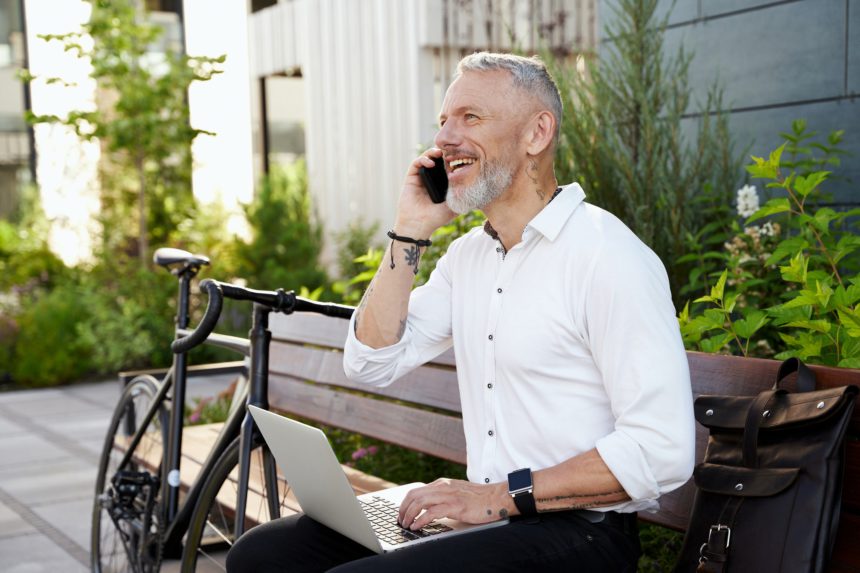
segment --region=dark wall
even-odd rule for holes
[[[806,119],[811,129],[824,134],[836,129],[845,129],[844,148],[853,155],[845,158],[838,173],[850,180],[835,182],[829,187],[838,202],[860,204],[860,0],[677,0],[673,9],[671,0],[660,0],[658,8],[661,15],[669,14],[669,27],[665,36],[666,53],[675,53],[680,45],[696,53],[689,73],[695,101],[703,101],[710,86],[717,79],[724,91],[724,106],[731,110],[730,127],[740,150],[749,146],[749,154],[764,155],[781,143],[778,132],[790,130],[791,120]],[[611,0],[599,0],[600,29],[612,19]],[[698,106],[694,103],[690,111],[695,112]]]

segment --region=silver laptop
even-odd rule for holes
[[[377,553],[389,552],[420,543],[506,524],[507,520],[478,525],[467,524],[447,518],[435,521],[421,530],[414,532],[399,527],[396,519],[399,506],[408,491],[425,484],[413,483],[356,497],[325,435],[321,430],[254,406],[248,406],[249,410],[267,442],[304,513],[319,522]]]

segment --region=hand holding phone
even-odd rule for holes
[[[433,168],[419,167],[419,173],[422,180],[433,203],[438,204],[445,201],[448,187],[448,179],[444,160],[441,156],[434,159],[435,164]]]

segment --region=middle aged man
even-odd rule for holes
[[[657,257],[614,216],[583,201],[585,195],[577,183],[558,188],[552,164],[562,109],[557,87],[540,60],[504,54],[477,53],[462,59],[444,102],[434,147],[414,160],[406,174],[388,253],[354,317],[344,359],[346,374],[357,381],[384,386],[454,344],[468,456],[468,481],[443,479],[410,492],[400,509],[400,526],[417,529],[442,516],[477,524],[512,517],[507,525],[381,555],[375,554],[306,517],[288,518],[253,529],[230,551],[228,571],[312,571],[363,572],[470,571],[635,571],[640,551],[635,511],[656,508],[658,496],[685,483],[693,468],[694,429],[688,369],[664,268]],[[411,290],[421,251],[435,229],[470,209],[482,209],[488,223],[454,242],[438,263],[427,285]],[[444,158],[450,185],[446,204],[432,204],[419,176],[420,166],[431,167],[435,157]],[[509,492],[525,479],[532,491],[515,497]]]

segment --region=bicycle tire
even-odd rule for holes
[[[194,509],[186,535],[183,549],[181,569],[182,573],[192,573],[196,570],[198,559],[205,558],[213,568],[223,568],[222,564],[225,553],[235,540],[235,505],[238,487],[236,479],[240,448],[240,438],[235,438],[222,454],[206,480]],[[246,512],[246,530],[271,519],[267,506],[270,495],[265,484],[260,487],[254,484],[263,484],[263,456],[272,456],[263,444],[253,444],[251,454],[251,480]],[[289,507],[285,502],[290,488],[280,475],[277,479],[277,490],[279,515],[294,513],[296,506]],[[254,475],[260,477],[255,482]]]
[[[156,486],[153,502],[145,504],[140,493],[127,499],[125,506],[117,502],[117,493],[112,482],[124,453],[118,445],[136,433],[144,414],[150,407],[157,392],[158,383],[152,376],[144,375],[132,380],[124,390],[111,419],[99,463],[92,516],[91,541],[91,570],[96,573],[142,572],[157,571],[160,565],[160,541],[161,527],[158,516],[160,493]],[[166,441],[168,413],[162,404],[149,424],[145,437],[137,446],[135,455],[125,469],[150,475],[148,479],[159,481],[163,446]],[[140,460],[153,460],[154,465],[141,463]],[[126,515],[118,515],[124,506]],[[148,524],[145,532],[143,524]]]

